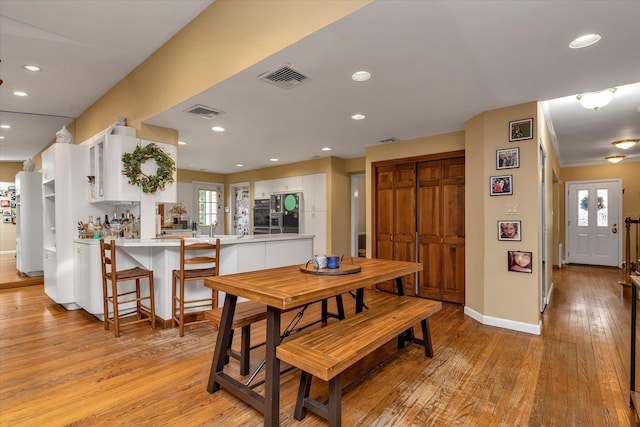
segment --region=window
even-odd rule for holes
[[[198,189],[198,210],[199,226],[208,226],[218,222],[217,218],[218,206],[218,199],[219,195],[217,190]]]
[[[589,203],[588,190],[578,190],[578,226],[584,226],[584,227],[588,226],[588,209]]]
[[[608,227],[608,189],[597,189],[597,226],[602,227]]]

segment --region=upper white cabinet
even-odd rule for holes
[[[302,176],[293,176],[295,177],[279,178],[273,180],[273,193],[288,192],[298,192],[303,190],[302,180]]]
[[[306,175],[302,176],[302,190],[304,197],[303,211],[316,212],[322,212],[326,211],[326,173],[320,173],[316,174]]]
[[[89,178],[91,185],[91,191],[90,198],[91,202],[134,202],[140,200],[140,187],[128,183],[128,179],[122,173],[123,166],[122,159],[122,154],[134,151],[139,144],[141,140],[127,135],[102,134],[93,138],[93,142],[89,144]]]
[[[261,181],[254,181],[254,189],[253,196],[254,200],[259,199],[269,199],[274,190],[273,180],[265,180]]]

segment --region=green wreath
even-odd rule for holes
[[[155,193],[158,189],[164,190],[166,184],[174,182],[173,173],[176,169],[174,160],[167,155],[163,150],[154,143],[150,143],[144,147],[138,147],[131,153],[126,153],[122,155],[122,160],[124,167],[122,172],[128,179],[129,184],[141,186],[143,193]],[[154,159],[157,167],[156,174],[148,176],[143,173],[140,166],[149,159]]]

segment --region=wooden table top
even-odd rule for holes
[[[361,266],[361,271],[354,274],[330,276],[318,275],[305,273],[300,270],[301,265],[296,265],[236,274],[219,276],[205,279],[206,286],[234,295],[282,309],[288,309],[317,301],[360,288],[370,287],[378,283],[417,272],[422,270],[422,264],[409,262],[377,259],[354,258],[353,263]]]

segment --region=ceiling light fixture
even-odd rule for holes
[[[365,71],[358,71],[354,73],[353,73],[351,77],[353,81],[359,82],[363,82],[368,80],[371,78],[371,74],[369,72]]]
[[[21,91],[14,91],[13,93],[15,96],[24,97],[28,96],[29,95],[25,92]]]
[[[23,65],[23,68],[29,71],[36,72],[42,71],[42,68],[34,65]]]
[[[618,163],[624,159],[625,157],[626,156],[619,155],[617,156],[608,156],[604,159],[611,163]]]
[[[237,166],[235,167],[244,167],[244,165],[239,163],[235,165]]]
[[[353,115],[350,117],[354,120],[361,120],[365,119],[366,116],[362,114],[358,113]]]
[[[323,151],[331,151],[331,148],[329,147],[324,147],[320,150]]]
[[[5,136],[0,136],[0,139],[5,139]]]
[[[223,127],[219,126],[215,126],[211,128],[213,131],[218,132],[222,132],[226,130]]]
[[[277,158],[271,158],[270,161],[273,162],[277,162],[280,160]]]
[[[187,145],[187,143],[183,141],[178,141],[178,145]]]
[[[5,129],[10,129],[11,127],[10,125],[6,124],[2,124],[1,126],[0,124],[0,128]]]
[[[615,88],[608,88],[593,92],[589,92],[583,93],[577,96],[581,106],[587,109],[592,109],[597,110],[607,105],[611,102],[613,95],[617,89]]]
[[[578,49],[587,47],[592,45],[598,42],[602,37],[598,34],[587,34],[574,39],[568,46],[573,49]]]
[[[638,139],[624,139],[626,140],[622,140],[616,141],[612,143],[616,148],[620,148],[621,149],[626,150],[636,145],[640,140]]]

